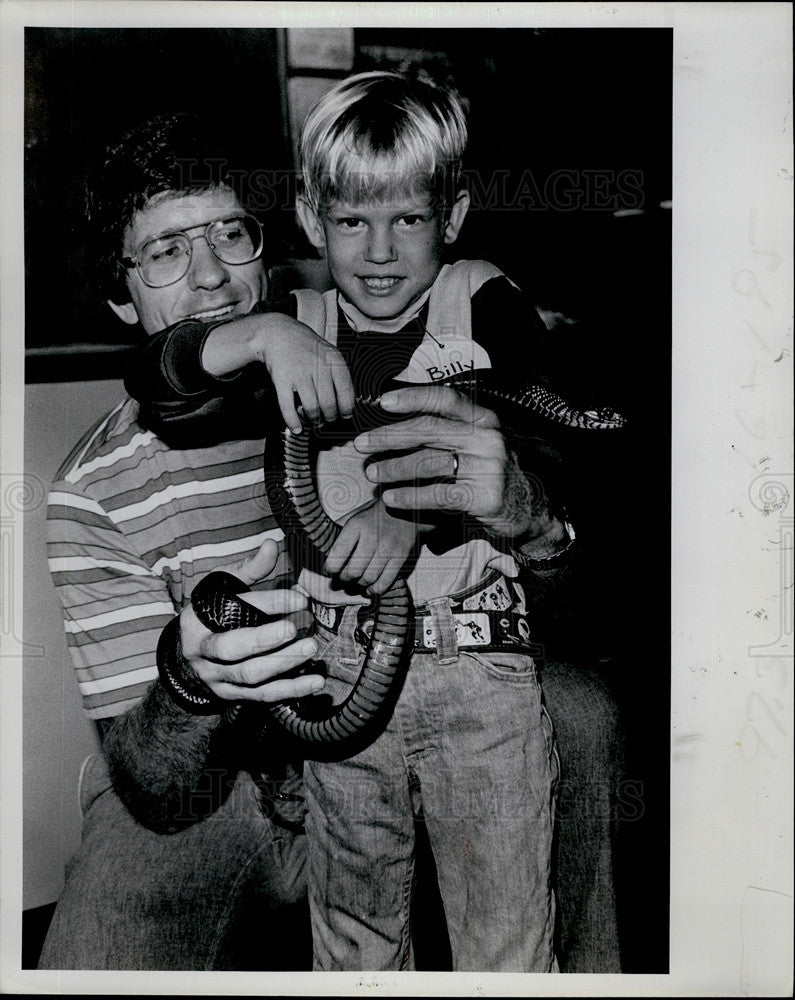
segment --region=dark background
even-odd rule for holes
[[[466,167],[475,201],[457,248],[460,256],[490,259],[510,274],[535,302],[579,319],[613,319],[630,307],[668,314],[668,247],[669,213],[658,205],[671,198],[671,34],[670,30],[357,29],[354,70],[400,64],[401,56],[457,86],[470,106],[471,137]],[[101,302],[87,250],[83,189],[87,169],[105,145],[128,127],[158,111],[194,111],[218,117],[247,147],[244,153],[252,168],[292,169],[289,119],[283,94],[286,68],[274,29],[26,29],[25,202],[27,346],[130,342],[133,335]],[[280,185],[281,207],[263,217],[286,251],[302,255],[308,250],[293,227],[291,205]],[[614,208],[643,209],[645,214],[615,218]],[[234,85],[228,85],[230,66],[234,66]]]
[[[620,634],[619,666],[611,675],[627,726],[626,776],[640,791],[641,810],[621,824],[618,885],[625,972],[665,972],[668,964],[670,620],[671,116],[672,31],[665,29],[437,29],[356,29],[354,70],[409,64],[455,84],[470,106],[471,139],[466,167],[475,202],[456,250],[460,256],[491,259],[514,279],[537,305],[577,321],[563,323],[550,339],[550,363],[571,396],[595,394],[628,414],[632,430],[621,451],[584,463],[585,528],[597,532],[605,561],[604,585],[611,598],[606,626]],[[89,252],[82,186],[86,171],[101,149],[127,127],[159,111],[195,111],[217,117],[237,138],[252,168],[293,171],[283,34],[273,29],[26,29],[25,208],[27,380],[44,382],[121,376],[124,348],[137,333],[117,320],[100,298]],[[289,196],[262,217],[275,254],[300,258],[310,252],[294,226]]]

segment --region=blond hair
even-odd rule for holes
[[[461,160],[467,141],[467,123],[460,100],[454,92],[392,72],[375,71],[358,74],[340,82],[313,107],[303,126],[300,144],[301,195],[316,209],[334,200],[356,203],[383,199],[398,192],[428,190],[435,197],[450,203],[457,195],[461,177]]]

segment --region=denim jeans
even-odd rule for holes
[[[81,848],[68,872],[65,889],[54,914],[39,963],[41,969],[126,969],[130,970],[293,969],[298,936],[308,937],[305,919],[305,839],[272,824],[261,808],[256,787],[249,776],[241,772],[229,798],[217,812],[180,832],[168,835],[154,833],[136,822],[113,791],[104,759],[99,754],[88,759],[81,776],[80,796],[84,819]]]
[[[619,973],[621,968],[614,875],[619,792],[623,776],[623,729],[616,703],[600,670],[584,665],[544,662],[540,671],[545,703],[552,718],[562,767],[556,805],[555,885],[559,919],[558,951],[562,973]]]
[[[412,968],[409,915],[412,890],[415,816],[426,822],[448,926],[454,969],[465,971],[558,971],[553,947],[554,911],[551,864],[557,760],[551,723],[544,707],[533,659],[517,652],[479,654],[457,649],[452,615],[437,606],[437,652],[413,656],[396,708],[383,734],[361,752],[344,761],[307,762],[305,769],[309,863],[308,881],[315,968],[326,970],[395,970]],[[330,668],[327,690],[338,704],[358,675],[363,655],[353,641],[355,609],[349,609],[335,638],[326,633],[320,653]]]
[[[83,969],[203,969],[309,968],[308,929],[303,904],[305,836],[292,837],[263,817],[252,782],[244,774],[221,812],[176,835],[154,834],[135,822],[112,790],[104,761],[97,755],[88,760],[80,786],[85,831],[79,852],[68,868],[66,885],[51,925],[40,964],[40,968]],[[545,701],[555,727],[562,767],[557,806],[556,880],[561,972],[620,972],[613,873],[612,832],[615,826],[615,795],[621,775],[621,729],[615,705],[598,671],[580,665],[545,663],[541,672]]]

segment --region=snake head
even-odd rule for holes
[[[585,419],[584,426],[589,429],[619,429],[623,427],[627,424],[626,418],[618,412],[608,408],[603,408],[596,410],[586,410],[582,412]]]

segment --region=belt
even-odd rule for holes
[[[520,648],[529,655],[542,656],[542,646],[535,640],[527,617],[524,590],[521,584],[495,571],[482,582],[448,598],[456,635],[456,643],[459,648],[466,649],[476,648],[485,651],[509,650],[516,651]],[[432,652],[438,647],[434,615],[426,605],[419,605],[414,612],[412,643],[415,652]],[[317,623],[328,632],[338,635],[346,606],[330,605],[314,600],[311,607]],[[366,647],[371,636],[374,620],[371,605],[362,605],[358,611],[354,637],[361,646]]]

